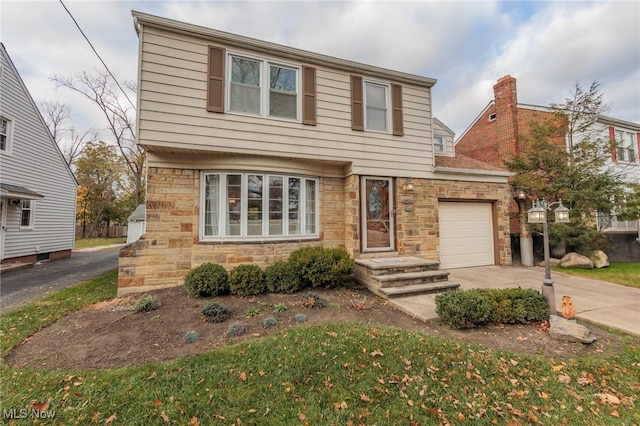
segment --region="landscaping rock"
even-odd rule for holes
[[[559,340],[583,343],[584,344],[589,344],[594,342],[596,338],[588,328],[578,324],[574,321],[563,318],[556,315],[550,315],[549,321],[550,327],[549,332],[551,337]]]
[[[556,266],[560,264],[560,259],[554,258],[550,258],[550,266]],[[539,264],[540,267],[544,267],[545,266],[545,262],[543,259]]]
[[[594,255],[590,258],[593,262],[594,268],[601,268],[608,267],[609,265],[608,257],[603,251],[599,250],[594,253]]]
[[[592,269],[593,269],[594,265],[592,261],[587,257],[574,252],[570,252],[565,255],[560,261],[559,265],[566,268]]]

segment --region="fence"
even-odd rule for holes
[[[112,225],[107,228],[106,226],[102,227],[98,229],[91,229],[91,227],[87,226],[83,235],[83,225],[76,225],[75,233],[75,237],[78,238],[113,237],[126,237],[128,230],[128,226],[122,225]]]

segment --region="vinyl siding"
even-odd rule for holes
[[[208,40],[149,27],[142,27],[139,96],[139,143],[162,157],[164,166],[171,166],[167,157],[159,154],[160,150],[177,150],[237,154],[250,154],[260,157],[288,157],[350,165],[345,171],[349,173],[386,176],[429,177],[433,168],[430,87],[403,83],[404,136],[400,137],[385,133],[351,131],[350,73],[316,65],[317,126],[306,126],[299,122],[228,113],[223,114],[211,113],[206,111],[207,52]],[[267,58],[303,66],[305,62],[273,56]],[[234,52],[256,54],[252,52],[222,46]],[[379,77],[363,75],[379,81],[394,83]]]
[[[13,119],[13,138],[10,156],[4,153],[0,154],[0,178],[2,182],[21,186],[41,194],[45,197],[32,203],[34,207],[34,225],[32,229],[20,229],[20,210],[5,202],[7,212],[4,239],[3,259],[72,249],[74,244],[76,192],[76,182],[51,136],[31,97],[6,53],[5,49],[0,47],[2,68],[0,115]]]

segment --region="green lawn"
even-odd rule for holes
[[[76,249],[80,248],[84,248],[102,246],[118,244],[124,244],[126,241],[126,237],[111,237],[107,238],[94,238],[76,239],[74,244]]]
[[[215,425],[320,425],[375,424],[382,425],[481,424],[606,425],[639,424],[640,339],[631,337],[611,356],[594,356],[564,361],[539,357],[531,357],[464,344],[401,329],[353,324],[337,324],[325,327],[303,326],[283,330],[277,335],[165,363],[103,371],[45,371],[15,368],[2,363],[0,391],[4,423],[12,411],[42,406],[41,416],[55,414],[55,418],[42,423],[64,425],[83,424],[138,425],[184,424]],[[98,300],[113,297],[116,290],[116,273],[112,273],[63,291],[23,309],[1,317],[2,353],[66,313]]]
[[[629,262],[625,263],[610,263],[609,267],[597,269],[571,269],[559,267],[553,267],[554,270],[560,272],[573,275],[577,275],[600,280],[619,284],[632,287],[640,288],[640,262]]]

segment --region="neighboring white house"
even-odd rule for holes
[[[2,43],[0,44],[0,126],[0,257],[3,263],[18,261],[31,262],[69,257],[74,246],[75,228],[75,212],[77,183],[19,74]]]
[[[139,204],[133,212],[128,218],[127,237],[127,244],[137,241],[145,232],[146,224],[146,209],[144,204]]]

